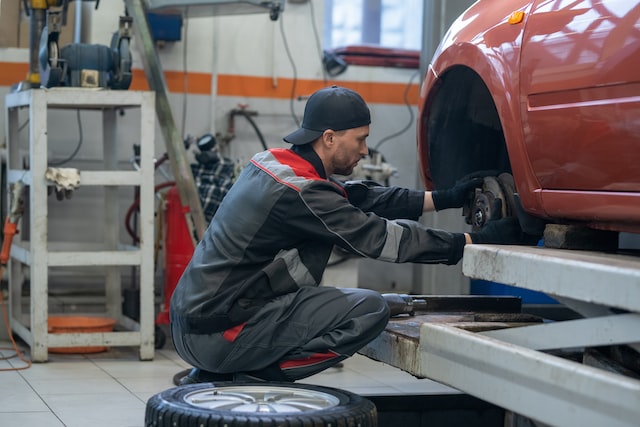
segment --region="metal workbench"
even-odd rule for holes
[[[555,355],[564,350],[626,344],[636,350],[640,350],[640,257],[623,255],[529,247],[470,245],[465,248],[462,271],[466,276],[547,293],[581,315],[578,319],[523,325],[496,325],[475,329],[459,319],[441,320],[419,316],[407,319],[392,320],[383,334],[363,349],[361,353],[404,370],[416,376],[435,380],[529,418],[554,426],[636,426],[640,424],[640,379],[588,365]]]

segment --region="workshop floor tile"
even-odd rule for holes
[[[61,427],[66,427],[52,412],[48,410],[43,412],[12,412],[4,413],[0,412],[0,425],[5,426],[32,426]]]
[[[5,376],[11,373],[1,372],[2,380],[0,383],[0,413],[10,413],[33,412],[47,411],[48,409],[45,403],[38,394],[34,392],[30,385],[24,381],[15,381],[11,379],[5,382]],[[12,425],[10,424],[4,424],[0,423],[0,425]]]
[[[86,354],[50,354],[48,363],[34,363],[27,370],[0,371],[0,426],[19,425],[23,427],[87,427],[143,427],[146,402],[154,395],[173,386],[173,375],[189,367],[168,344],[165,348],[156,350],[153,361],[140,361],[136,347],[116,347],[102,353]],[[414,393],[419,394],[437,394],[457,392],[433,381],[418,379],[393,367],[357,354],[343,362],[343,367],[333,368],[299,382],[342,389],[365,396],[378,396]],[[0,361],[0,368],[23,367],[24,363],[15,357],[12,351],[0,350],[0,354],[11,358]],[[10,347],[9,343],[0,340],[0,348]]]
[[[136,396],[129,393],[124,390],[118,393],[95,393],[73,394],[49,394],[43,396],[51,410],[59,417],[66,427],[107,427],[120,426],[125,427],[144,426],[145,403]]]
[[[173,387],[172,375],[165,375],[154,377],[149,377],[143,378],[139,377],[133,378],[121,378],[118,380],[120,384],[132,393],[144,393],[148,392],[154,394],[161,390],[167,389]]]
[[[20,371],[20,375],[24,377],[27,381],[36,380],[58,380],[81,379],[90,379],[103,378],[108,379],[109,375],[103,370],[85,359],[71,359],[69,360],[59,359],[54,361],[50,361],[46,363],[33,363],[30,368]]]

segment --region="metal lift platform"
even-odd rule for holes
[[[451,312],[431,313],[392,319],[383,333],[359,352],[364,355],[399,368],[417,377],[435,380],[515,413],[552,426],[640,426],[640,380],[637,375],[577,361],[564,357],[563,351],[621,345],[640,352],[640,256],[532,247],[483,245],[470,245],[465,248],[462,269],[466,276],[546,293],[581,315],[576,319],[557,321],[542,321],[505,312],[492,314]]]

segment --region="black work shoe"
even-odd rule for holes
[[[240,372],[233,375],[233,382],[236,383],[245,383],[268,382],[268,380],[256,376],[249,373]]]
[[[288,378],[277,364],[271,364],[259,370],[236,373],[234,376],[234,382],[248,382],[252,381],[259,382],[267,382],[271,381],[284,382],[292,382],[294,381]]]
[[[207,371],[197,368],[193,368],[188,375],[185,376],[180,380],[178,385],[194,384],[198,383],[213,382],[218,382],[233,381],[235,375],[231,374],[220,374]]]

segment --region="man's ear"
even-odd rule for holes
[[[328,129],[323,132],[323,133],[322,137],[324,145],[328,146],[328,147],[333,145],[334,137],[335,137],[335,133],[332,129]]]

